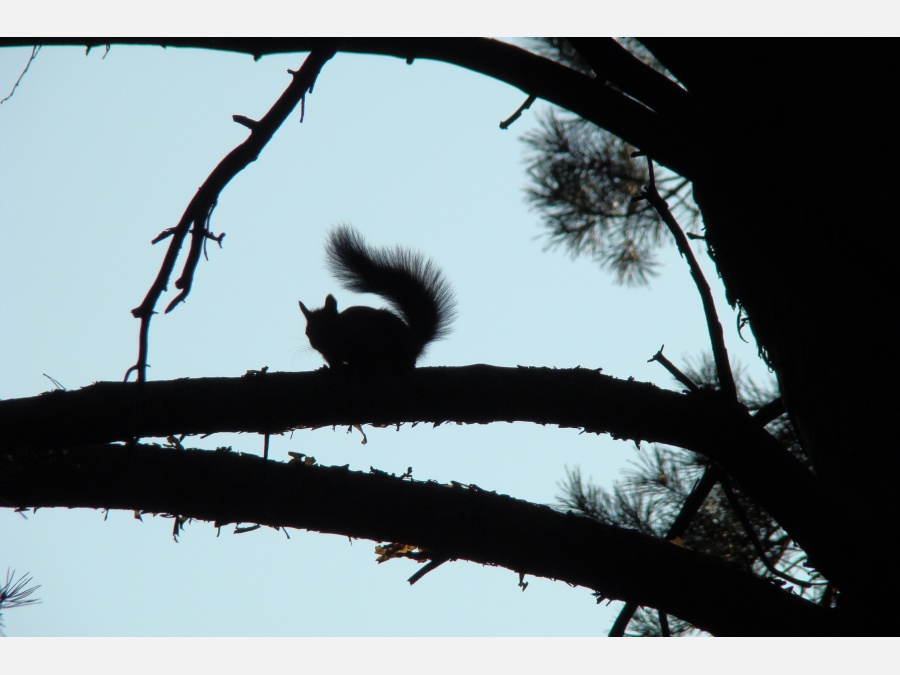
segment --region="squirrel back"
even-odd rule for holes
[[[449,284],[435,264],[418,253],[404,248],[370,248],[352,226],[344,225],[331,230],[326,247],[326,256],[329,269],[344,287],[354,291],[374,293],[383,297],[394,311],[361,306],[350,307],[339,313],[335,298],[329,294],[322,309],[310,310],[299,302],[307,322],[306,332],[312,347],[321,353],[331,367],[346,365],[355,369],[393,371],[413,368],[429,343],[445,336],[449,331],[454,314],[455,302]]]

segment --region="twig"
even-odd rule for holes
[[[505,130],[509,128],[522,114],[526,110],[534,103],[537,98],[535,95],[529,95],[525,102],[508,118],[500,123],[500,129]]]
[[[336,53],[333,45],[326,43],[312,49],[299,71],[292,71],[292,82],[263,118],[254,124],[247,139],[228,154],[212,172],[190,202],[177,225],[158,236],[153,242],[172,237],[157,276],[140,306],[132,310],[133,316],[141,321],[139,336],[139,352],[137,361],[125,374],[125,380],[136,370],[139,383],[146,380],[150,322],[159,298],[166,289],[184,240],[191,233],[191,244],[183,270],[175,285],[181,292],[171,301],[166,309],[167,313],[184,300],[190,292],[194,273],[200,258],[203,245],[207,238],[214,238],[209,231],[209,219],[221,192],[236,175],[257,158],[277,130],[313,85],[322,67]]]
[[[737,401],[737,391],[724,340],[724,332],[716,311],[710,288],[692,251],[686,236],[657,190],[655,180],[652,160],[648,156],[649,181],[641,196],[654,207],[674,237],[680,254],[687,259],[692,277],[700,294],[709,332],[720,388],[729,399]]]
[[[428,562],[424,566],[408,579],[408,584],[413,585],[425,575],[449,560],[449,557],[437,557]]]
[[[43,372],[43,376],[47,378],[56,386],[57,390],[68,391],[68,389],[54,378]]]
[[[680,382],[686,386],[692,391],[698,391],[699,387],[670,361],[663,354],[664,344],[658,351],[648,362],[658,362],[671,374]]]
[[[32,47],[32,52],[25,67],[17,79],[8,95],[1,100],[0,101],[0,105],[11,99],[15,91],[26,74],[41,48],[41,45],[36,45]]]
[[[236,114],[232,116],[233,121],[242,125],[252,130],[257,126],[258,122],[247,117],[243,115]]]

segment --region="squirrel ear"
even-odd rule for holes
[[[298,301],[298,303],[303,314],[307,319],[309,319],[311,312],[307,308],[302,302],[303,301]]]
[[[333,295],[330,294],[326,297],[324,305],[324,309],[330,312],[337,313],[337,304],[336,300]]]

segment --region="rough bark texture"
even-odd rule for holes
[[[814,477],[743,410],[710,394],[669,392],[650,384],[621,380],[587,369],[503,368],[482,365],[459,368],[423,368],[391,378],[360,379],[324,369],[313,373],[254,373],[238,379],[216,378],[136,383],[98,383],[74,392],[53,392],[38,397],[0,401],[0,447],[12,456],[39,451],[175,434],[196,435],[227,431],[281,433],[294,428],[340,424],[395,424],[413,421],[475,423],[526,421],[564,426],[691,449],[714,460],[761,502],[793,537],[804,546],[818,567],[835,579],[848,578],[852,564],[831,533],[845,521],[826,498]]]
[[[461,559],[505,567],[523,574],[548,577],[593,589],[610,599],[634,599],[682,617],[711,632],[722,635],[808,635],[840,633],[840,627],[833,613],[720,561],[656,539],[469,486],[410,481],[380,473],[365,474],[338,467],[307,466],[301,462],[282,464],[232,452],[115,445],[32,453],[15,467],[22,472],[16,480],[0,483],[5,498],[23,506],[56,506],[145,510],[213,521],[218,524],[254,523],[311,530],[414,545],[425,552],[424,559]]]

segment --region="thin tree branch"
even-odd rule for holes
[[[686,532],[691,522],[714,487],[722,476],[716,467],[710,466],[705,469],[703,474],[694,486],[684,503],[678,515],[670,526],[665,537],[666,541],[672,541],[682,537]],[[622,637],[631,619],[639,606],[636,602],[628,602],[621,610],[609,633],[609,637]]]
[[[778,570],[769,559],[746,514],[736,497],[727,480],[722,481],[722,488],[732,510],[735,514],[743,527],[749,539],[761,562],[769,572],[778,577],[803,588],[808,588],[812,586],[810,582],[798,579]]]
[[[663,354],[664,344],[653,357],[647,362],[658,362],[677,380],[686,386],[691,391],[698,391],[699,387],[667,358]]]
[[[185,238],[191,233],[191,243],[182,273],[175,283],[180,292],[165,309],[166,314],[186,298],[191,289],[194,274],[206,239],[212,237],[209,228],[209,220],[221,192],[234,177],[256,159],[277,130],[307,93],[311,90],[322,67],[335,54],[334,49],[326,45],[314,48],[298,71],[292,71],[292,82],[264,117],[252,125],[249,137],[228,154],[212,172],[191,200],[178,224],[156,237],[154,243],[166,238],[171,239],[159,271],[141,305],[131,311],[140,321],[138,361],[126,372],[125,380],[136,370],[138,382],[145,382],[148,359],[150,322],[159,298],[166,289]]]
[[[64,453],[50,451],[31,454],[16,475],[0,475],[0,491],[15,506],[109,508],[177,515],[182,525],[190,519],[211,521],[218,526],[230,523],[252,523],[280,528],[291,527],[380,541],[400,541],[453,558],[504,567],[521,574],[558,579],[618,599],[630,599],[677,616],[716,635],[789,634],[837,634],[837,615],[722,561],[644,535],[483,490],[407,480],[380,472],[365,474],[338,467],[311,466],[301,462],[283,464],[223,450],[217,452],[136,445],[73,448]]]
[[[729,360],[722,326],[718,318],[711,291],[687,239],[656,187],[652,160],[648,156],[649,182],[641,196],[649,202],[656,210],[673,235],[680,254],[687,260],[691,275],[700,294],[711,342],[712,350],[716,365],[720,388],[727,398],[737,402],[737,391]]]
[[[2,99],[0,99],[0,106],[12,98],[16,90],[31,66],[41,48],[40,44],[32,46],[32,52],[23,70],[20,74],[9,93],[9,94]]]
[[[424,576],[449,560],[451,558],[443,556],[432,559],[408,579],[408,584],[413,585]]]
[[[523,104],[508,118],[500,122],[499,128],[506,131],[514,122],[520,118],[525,109],[529,109],[536,99],[536,96],[530,94]]]

